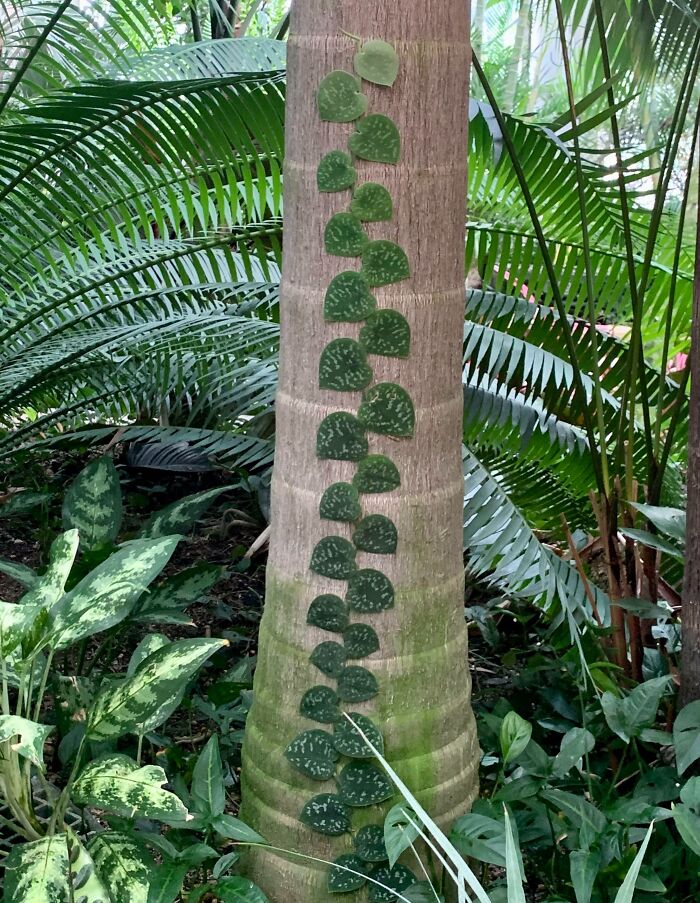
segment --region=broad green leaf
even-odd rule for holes
[[[326,641],[317,645],[312,652],[310,656],[310,662],[323,673],[330,677],[338,678],[341,673],[345,665],[346,658],[345,649],[343,645],[334,641]]]
[[[700,758],[700,700],[696,700],[683,707],[677,715],[673,728],[673,740],[676,752],[676,762],[678,773],[682,775],[690,766]]]
[[[225,568],[203,562],[172,576],[152,587],[139,601],[131,616],[131,620],[165,623],[169,623],[175,620],[178,624],[187,619],[182,614],[182,610],[200,600],[216,582],[222,578]]]
[[[326,731],[318,729],[311,729],[301,733],[286,747],[284,754],[287,759],[295,768],[314,780],[322,781],[329,780],[335,773],[338,754],[333,744],[333,735]]]
[[[335,727],[333,741],[336,750],[343,755],[350,758],[369,759],[373,758],[374,753],[362,736],[360,731],[364,734],[372,745],[382,754],[384,753],[384,743],[382,733],[369,717],[356,712],[349,712]]]
[[[505,715],[500,728],[500,742],[502,758],[505,765],[517,758],[525,749],[529,743],[532,735],[532,725],[514,711],[510,711]]]
[[[226,799],[222,764],[220,755],[217,735],[213,734],[200,754],[194,767],[191,788],[192,805],[196,812],[206,817],[213,817],[223,813]]]
[[[379,650],[380,646],[379,638],[374,628],[367,624],[361,623],[352,623],[343,632],[343,641],[345,648],[345,654],[348,659],[355,659],[364,658]]]
[[[365,80],[383,86],[392,86],[397,78],[399,67],[399,58],[394,46],[382,40],[374,39],[365,42],[354,57],[354,65],[356,73]]]
[[[700,857],[700,817],[688,806],[684,804],[679,804],[672,807],[674,821],[677,829],[683,840],[689,849]]]
[[[553,769],[555,775],[562,776],[568,773],[582,758],[595,747],[595,739],[590,732],[582,728],[571,728],[564,736],[561,741],[560,750],[555,759]]]
[[[358,520],[361,515],[361,509],[358,491],[351,483],[337,482],[332,484],[325,490],[320,503],[319,512],[321,519],[336,520],[346,522],[352,522]]]
[[[571,879],[577,903],[590,903],[596,877],[599,871],[601,862],[600,853],[588,850],[576,850],[569,853],[569,859]]]
[[[450,834],[450,840],[463,856],[473,858],[500,867],[506,867],[506,835],[504,822],[479,813],[470,813],[456,820]]]
[[[49,555],[49,564],[44,574],[40,576],[25,595],[21,598],[20,604],[51,608],[64,594],[66,582],[69,576],[77,553],[79,542],[78,530],[68,530],[53,541]]]
[[[418,831],[417,827],[420,823],[418,818],[407,803],[403,801],[390,809],[385,818],[383,837],[386,856],[381,858],[373,858],[369,861],[383,861],[384,858],[388,858],[390,867],[393,867],[400,857],[418,839]],[[369,835],[363,847],[363,853],[357,852],[361,855],[368,852],[374,856],[379,857],[378,839],[374,835],[370,844]]]
[[[111,457],[104,456],[94,460],[85,467],[69,487],[64,498],[62,513],[64,529],[78,529],[80,536],[80,546],[86,550],[94,550],[111,544],[117,537],[121,524],[123,514],[121,488],[118,474]]]
[[[145,636],[136,646],[130,658],[126,673],[128,677],[132,676],[140,664],[154,652],[172,641],[166,636],[159,633],[152,633]]]
[[[299,817],[302,823],[319,833],[331,836],[339,836],[346,833],[350,830],[350,813],[348,808],[338,795],[332,794],[320,794],[310,799],[304,806]]]
[[[214,887],[214,891],[218,899],[223,903],[269,903],[268,899],[259,887],[249,880],[245,878],[237,876],[229,876],[219,880]]]
[[[172,555],[179,539],[173,536],[151,540],[136,540],[124,546],[95,568],[55,605],[53,611],[53,633],[56,648],[60,649],[114,626],[127,616],[150,583],[162,570]]]
[[[401,483],[400,475],[396,466],[390,459],[382,455],[368,455],[359,461],[358,467],[352,481],[359,493],[378,493],[389,492],[399,487]]]
[[[643,545],[669,555],[679,560],[684,560],[685,554],[683,550],[678,548],[668,541],[657,535],[641,529],[626,528],[620,527],[620,532],[625,536]]]
[[[395,524],[387,516],[380,514],[369,514],[358,523],[352,535],[352,541],[358,550],[374,554],[395,554],[398,540],[398,534]]]
[[[355,185],[357,178],[357,172],[349,155],[342,151],[335,150],[328,153],[321,159],[317,171],[317,187],[320,192],[336,192],[350,189]]]
[[[638,503],[632,503],[635,508],[662,533],[675,539],[684,544],[686,537],[686,512],[682,509],[663,506],[654,506]]]
[[[367,181],[355,189],[350,205],[350,212],[364,222],[371,222],[390,221],[393,216],[393,202],[391,196],[385,187],[377,183]]]
[[[316,452],[318,457],[322,459],[359,461],[367,455],[368,449],[368,442],[364,429],[358,419],[348,412],[339,411],[329,414],[321,423],[317,432]]]
[[[145,818],[172,824],[183,823],[191,818],[179,797],[163,788],[169,778],[160,766],[150,765],[140,766],[127,756],[119,754],[109,754],[93,761],[85,767],[72,789],[72,799],[78,805],[95,807],[128,818]]]
[[[139,537],[155,539],[176,534],[184,534],[188,532],[219,496],[229,491],[231,487],[223,486],[187,496],[165,507],[151,516],[139,533]]]
[[[408,903],[445,903],[445,897],[438,893],[432,885],[427,881],[420,881],[411,886],[401,894]]]
[[[395,243],[388,240],[378,240],[370,242],[363,250],[361,274],[370,287],[379,287],[399,282],[409,278],[411,274],[409,261],[403,249]]]
[[[111,903],[148,903],[150,882],[156,870],[156,864],[143,847],[130,837],[116,832],[98,832],[87,846],[100,878],[109,891]]]
[[[307,623],[314,626],[333,632],[341,632],[345,630],[348,624],[348,615],[347,606],[343,599],[333,594],[323,594],[315,598],[310,605],[307,615]]]
[[[415,410],[409,394],[399,385],[392,383],[378,383],[373,385],[363,393],[363,398],[358,411],[358,418],[363,426],[369,431],[398,438],[407,438],[413,435],[415,427]]]
[[[406,841],[406,829],[414,830],[408,823],[404,814],[405,806],[400,803],[390,811],[392,817],[390,823],[388,814],[383,827],[377,824],[365,825],[358,830],[354,837],[354,847],[357,854],[364,862],[382,862],[390,859],[385,842],[385,831],[388,826],[393,851],[397,849]],[[401,855],[402,848],[395,858]],[[416,831],[413,839],[418,836]]]
[[[370,568],[364,568],[357,571],[350,576],[346,600],[351,609],[360,613],[377,613],[393,607],[395,597],[394,588],[388,577],[380,571]]]
[[[65,835],[55,835],[37,841],[26,843],[14,843],[5,861],[4,880],[4,903],[73,903],[70,887],[70,873],[68,853]]]
[[[335,859],[329,872],[327,888],[330,893],[349,893],[360,889],[366,884],[366,865],[359,857],[353,854],[344,854]]]
[[[670,680],[670,676],[664,676],[644,682],[635,687],[628,696],[620,699],[611,692],[604,693],[602,699],[602,708],[609,727],[626,742],[639,735],[642,729],[654,723],[660,702]]]
[[[373,370],[368,366],[365,352],[354,339],[346,338],[337,338],[330,342],[322,351],[319,363],[319,388],[328,390],[353,392],[363,390],[373,379]]]
[[[215,817],[212,823],[213,829],[224,838],[244,843],[266,843],[265,839],[241,820],[231,815],[225,813]]]
[[[361,329],[359,335],[360,344],[368,354],[405,358],[409,356],[411,338],[410,327],[404,316],[397,311],[390,309],[382,309],[370,314],[366,319],[366,323]]]
[[[381,114],[369,114],[359,121],[356,126],[356,131],[349,137],[348,146],[351,152],[362,159],[375,162],[398,163],[401,156],[401,137],[395,124],[388,116]]]
[[[336,122],[349,122],[357,119],[365,113],[369,103],[368,99],[361,91],[358,79],[348,72],[341,70],[334,70],[324,77],[319,86],[317,94],[317,102],[319,115],[322,120]]]
[[[368,670],[359,666],[350,666],[344,668],[339,675],[337,692],[340,699],[349,702],[361,702],[372,698],[378,694],[379,686],[376,677]]]
[[[0,715],[0,742],[9,741],[11,749],[19,755],[29,760],[43,771],[44,767],[43,760],[43,748],[48,736],[52,731],[54,727],[40,724],[15,715]]]
[[[652,835],[654,825],[652,823],[649,828],[637,854],[615,898],[614,903],[634,903],[634,895],[637,881],[646,851]]]
[[[505,862],[507,879],[508,897],[509,903],[526,903],[522,880],[522,868],[518,848],[516,843],[509,813],[507,807],[504,807],[505,828]]]
[[[352,761],[344,766],[337,777],[338,793],[343,802],[347,805],[353,807],[362,807],[379,804],[391,798],[395,794],[392,785],[378,766],[372,762],[364,761]]]
[[[179,705],[188,681],[210,656],[227,644],[226,640],[204,639],[191,639],[174,642],[157,650],[140,664],[133,675],[116,687],[109,687],[100,694],[89,717],[87,732],[88,739],[102,740],[132,732],[145,733],[156,728],[166,720]]]
[[[605,816],[596,806],[581,797],[569,792],[556,789],[550,789],[542,793],[542,798],[549,802],[557,809],[563,813],[566,818],[588,838],[592,839],[599,836],[606,830],[607,820]]]
[[[147,903],[173,903],[180,898],[183,881],[190,868],[189,864],[171,861],[166,859],[158,866],[154,868],[149,886]]]
[[[319,685],[309,689],[304,693],[300,705],[300,713],[305,717],[321,723],[336,723],[340,717],[338,705],[339,701],[338,696],[332,688],[323,685]]]

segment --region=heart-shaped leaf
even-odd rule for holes
[[[398,863],[390,868],[384,866],[380,868],[373,874],[373,878],[386,887],[381,887],[375,884],[370,887],[369,903],[396,903],[396,892],[400,893],[406,890],[417,881],[414,875],[408,868]]]
[[[382,40],[371,40],[364,43],[359,51],[354,56],[354,68],[358,75],[365,80],[383,86],[392,86],[397,78],[399,67],[399,56],[392,45]]]
[[[377,554],[392,554],[396,552],[397,542],[397,529],[393,522],[385,516],[380,514],[371,514],[362,519],[353,533],[352,541],[358,550]]]
[[[390,459],[385,456],[376,454],[366,456],[359,461],[357,471],[353,478],[353,484],[359,493],[382,493],[391,491],[399,487],[401,482],[400,475],[396,466]]]
[[[357,728],[361,730],[381,755],[384,751],[383,736],[378,728],[367,716],[354,712],[347,713],[353,723],[344,718],[336,724],[334,735],[334,746],[339,753],[350,758],[366,759],[373,758],[374,754],[360,734]]]
[[[348,624],[348,618],[347,605],[339,596],[331,594],[324,594],[315,598],[310,605],[307,617],[307,624],[334,632],[343,632]]]
[[[363,871],[366,867],[362,860],[354,854],[343,854],[335,860],[329,874],[327,887],[330,893],[346,893],[361,889],[366,882]]]
[[[345,271],[334,277],[327,290],[324,303],[324,319],[328,322],[357,322],[365,319],[376,309],[376,300],[370,291],[364,276],[358,271]]]
[[[360,658],[364,658],[376,652],[380,647],[378,636],[374,628],[369,625],[361,623],[355,623],[348,626],[343,632],[343,639],[345,647],[346,658],[355,659]]]
[[[368,182],[359,186],[354,192],[349,211],[365,222],[371,222],[390,221],[393,216],[393,204],[391,196],[385,187],[377,183]]]
[[[327,224],[324,233],[324,242],[326,251],[329,255],[348,257],[360,257],[369,244],[369,239],[363,228],[361,220],[353,214],[348,212],[342,212],[333,215]]]
[[[366,318],[366,322],[360,331],[359,338],[360,345],[369,354],[406,358],[410,349],[410,327],[404,316],[397,311],[389,309],[382,309],[372,313]]]
[[[369,114],[357,123],[356,130],[349,138],[348,147],[359,158],[373,162],[398,163],[401,155],[401,141],[399,132],[394,122],[388,117],[382,114]]]
[[[367,455],[368,447],[368,441],[363,428],[358,419],[348,412],[341,411],[331,413],[320,424],[317,435],[316,452],[318,457],[322,459],[344,460],[358,462]]]
[[[343,151],[335,150],[325,155],[320,161],[317,171],[317,187],[320,192],[337,192],[353,188],[357,179],[357,173],[352,163],[351,157]]]
[[[383,862],[387,860],[388,856],[384,840],[384,832],[382,827],[378,825],[370,824],[359,829],[355,835],[354,840],[355,851],[360,858],[366,862]]]
[[[331,836],[339,836],[349,831],[350,827],[350,817],[348,808],[338,795],[332,794],[320,794],[308,801],[300,814],[300,820],[306,825],[319,833]]]
[[[334,737],[326,731],[318,729],[312,729],[303,732],[294,739],[286,748],[284,754],[288,761],[298,770],[314,780],[322,781],[330,779],[334,775],[338,753],[334,746]]]
[[[369,243],[366,247],[362,256],[362,273],[369,286],[376,287],[391,284],[409,278],[410,274],[409,262],[405,253],[401,247],[393,242],[386,240],[377,240]]]
[[[358,666],[348,666],[340,674],[338,680],[338,695],[340,699],[349,702],[361,702],[373,698],[380,691],[376,679],[373,674],[366,669]]]
[[[338,536],[329,536],[321,539],[313,550],[310,566],[311,570],[323,576],[339,580],[346,580],[356,571],[355,558],[355,548],[349,540]]]
[[[395,437],[411,437],[414,431],[415,423],[415,414],[413,404],[409,395],[402,387],[392,383],[380,383],[371,387],[364,393],[362,402],[358,411],[358,418],[365,428],[374,432]]]
[[[317,105],[320,118],[325,121],[340,122],[349,122],[357,119],[365,113],[368,107],[368,98],[361,92],[357,78],[350,73],[342,70],[334,70],[324,77],[319,86],[317,94]]]
[[[384,610],[392,608],[394,604],[394,588],[388,577],[376,569],[366,568],[354,572],[350,578],[346,600],[349,606],[354,610],[361,613],[378,613]]]
[[[358,490],[351,483],[339,482],[330,485],[325,491],[321,499],[319,512],[322,519],[334,520],[346,522],[353,522],[359,519],[361,515]]]
[[[355,761],[347,764],[341,771],[337,779],[340,797],[346,805],[353,807],[361,807],[376,805],[389,799],[395,794],[390,782],[381,770],[373,762]]]
[[[330,687],[319,685],[308,689],[303,696],[300,705],[300,713],[310,719],[322,723],[335,724],[340,718],[338,706],[338,696]]]
[[[310,661],[323,673],[330,677],[337,678],[344,668],[346,656],[344,646],[334,641],[326,641],[316,646],[310,657]]]
[[[373,372],[367,363],[365,352],[355,340],[348,338],[337,338],[330,342],[322,351],[319,364],[319,388],[340,391],[359,391],[369,385],[373,377]]]

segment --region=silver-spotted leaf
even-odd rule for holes
[[[384,610],[392,608],[394,604],[394,587],[387,576],[376,569],[367,568],[356,571],[350,578],[346,601],[353,610],[362,613],[378,613]]]
[[[318,596],[312,601],[307,614],[307,623],[325,630],[342,633],[348,625],[348,615],[346,602],[338,596],[333,594],[323,594]]]
[[[391,220],[393,216],[393,202],[390,194],[386,188],[380,184],[372,182],[368,182],[356,187],[350,205],[350,212],[364,222],[378,222]]]
[[[332,279],[326,292],[324,303],[324,319],[329,322],[357,322],[365,319],[376,309],[376,300],[370,291],[367,282],[359,271],[348,270],[341,273]]]
[[[318,833],[331,836],[339,836],[350,831],[350,817],[349,810],[340,797],[334,794],[321,794],[314,797],[306,803],[300,814],[300,821]]]
[[[361,515],[361,510],[358,491],[351,483],[337,482],[329,486],[325,491],[321,499],[319,512],[322,519],[335,520],[345,522],[353,522],[359,519]]]
[[[354,67],[357,74],[365,80],[383,86],[392,86],[397,78],[399,67],[399,58],[394,46],[382,40],[373,39],[365,42],[354,58]]]
[[[353,659],[365,658],[377,651],[380,647],[379,638],[374,628],[367,624],[361,623],[355,623],[348,626],[343,632],[343,640],[345,648],[346,658]]]
[[[339,580],[346,580],[356,571],[355,558],[356,550],[352,543],[343,537],[335,536],[329,536],[323,538],[318,542],[313,551],[309,568],[316,573],[329,578]]]
[[[382,286],[402,281],[410,277],[410,266],[405,251],[398,245],[391,241],[382,239],[370,242],[365,248],[362,254],[362,274],[370,287]]]
[[[97,833],[87,846],[99,876],[109,893],[111,903],[148,903],[149,887],[156,865],[153,859],[140,844],[127,835],[109,831]]]
[[[336,192],[352,188],[356,184],[357,173],[348,154],[342,151],[334,150],[325,155],[321,160],[317,170],[317,187],[320,192]]]
[[[340,122],[349,122],[357,119],[365,113],[368,107],[368,98],[361,92],[358,79],[350,73],[343,70],[334,70],[322,79],[317,92],[317,105],[320,118],[325,121]]]
[[[166,506],[152,515],[139,533],[140,537],[158,538],[170,535],[187,533],[220,495],[231,490],[229,485],[208,490],[187,496]]]
[[[20,756],[28,760],[43,771],[44,767],[43,760],[43,751],[46,740],[54,727],[50,725],[43,725],[19,716],[18,715],[0,715],[0,742],[9,742],[12,750]]]
[[[389,799],[395,794],[391,783],[384,774],[373,762],[354,761],[349,763],[342,769],[337,778],[338,794],[345,804],[352,807],[361,807],[376,805]]]
[[[77,805],[94,807],[128,818],[145,818],[170,824],[183,823],[191,818],[185,806],[177,795],[162,788],[168,783],[168,778],[161,766],[151,765],[140,766],[126,755],[118,754],[109,754],[88,763],[72,788],[72,799]]]
[[[349,702],[361,702],[372,698],[378,694],[379,690],[378,684],[374,675],[366,669],[359,666],[347,666],[338,677],[338,696],[341,700]]]
[[[365,457],[358,462],[358,467],[352,481],[358,492],[367,494],[389,492],[399,487],[401,483],[399,471],[394,463],[384,455],[373,454]]]
[[[311,663],[327,676],[335,678],[339,676],[343,669],[346,657],[344,646],[334,641],[327,641],[321,643],[315,647],[311,654],[310,659]]]
[[[334,746],[338,752],[350,758],[367,759],[373,758],[374,754],[361,735],[361,730],[380,754],[384,754],[384,746],[382,733],[367,716],[354,712],[349,712],[348,715],[352,723],[345,717],[335,726],[334,737]]]
[[[348,212],[342,212],[333,215],[326,225],[324,233],[324,243],[326,252],[331,255],[346,257],[360,257],[370,244],[369,239],[363,227],[361,220],[353,214]]]
[[[78,529],[80,536],[80,546],[86,550],[92,550],[109,545],[117,538],[123,515],[121,488],[118,474],[111,457],[104,456],[94,460],[84,468],[71,484],[64,497],[62,512],[64,529]]]
[[[415,413],[413,403],[408,393],[399,385],[392,383],[378,383],[365,391],[362,402],[358,411],[358,418],[365,429],[374,432],[399,438],[412,436],[415,428]]]
[[[4,863],[4,903],[66,903],[72,903],[68,849],[65,836],[60,834],[27,843],[16,842],[11,845],[9,854]]]
[[[399,162],[401,154],[401,140],[398,129],[393,121],[384,114],[369,114],[357,123],[356,130],[349,138],[348,145],[350,151],[358,157],[368,161],[389,163],[394,164]]]
[[[127,676],[132,676],[135,672],[140,664],[149,656],[158,649],[172,642],[168,637],[163,634],[157,633],[147,633],[141,640],[135,648],[130,657],[127,668]]]
[[[392,867],[382,866],[373,874],[373,878],[385,886],[385,889],[375,884],[371,884],[369,899],[371,903],[396,903],[396,892],[401,893],[416,883],[416,877],[410,870],[401,864],[397,863]]]
[[[364,862],[382,862],[387,861],[388,857],[384,841],[384,834],[383,827],[379,825],[371,824],[359,829],[355,835],[354,840],[354,846],[357,854]]]
[[[298,770],[314,780],[323,781],[330,779],[334,775],[338,754],[333,743],[333,736],[326,731],[319,729],[312,729],[303,732],[294,739],[286,748],[284,754],[288,761]]]
[[[300,713],[305,717],[318,722],[332,724],[336,723],[340,716],[338,705],[338,695],[328,686],[319,685],[309,689],[304,693],[300,705]]]
[[[378,554],[392,554],[396,552],[398,536],[396,526],[388,517],[380,514],[370,514],[361,520],[353,533],[352,540],[356,548],[361,551]]]
[[[319,388],[324,389],[342,391],[360,391],[369,385],[373,377],[373,371],[367,363],[365,352],[357,342],[350,338],[338,338],[331,341],[322,351],[319,364]]]
[[[212,654],[227,644],[225,640],[198,638],[174,642],[158,649],[142,662],[131,677],[116,685],[108,685],[99,695],[89,716],[86,737],[98,741],[120,736],[131,732],[144,734],[162,724],[179,705],[189,680]]]
[[[367,881],[364,872],[366,864],[354,854],[343,854],[335,860],[329,872],[327,888],[330,893],[347,893],[361,889]]]
[[[368,441],[364,430],[358,419],[351,413],[342,411],[329,414],[320,424],[317,435],[316,450],[317,456],[322,459],[345,460],[358,462],[368,453]]]
[[[360,331],[359,342],[366,353],[371,354],[404,358],[409,355],[410,347],[410,327],[404,316],[397,311],[389,309],[383,309],[374,312],[367,317],[366,322]]]

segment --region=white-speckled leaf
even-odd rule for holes
[[[350,205],[350,212],[364,222],[378,222],[391,220],[393,216],[393,202],[391,196],[386,188],[380,184],[372,182],[368,182],[356,187]]]
[[[324,303],[324,317],[327,322],[357,322],[365,319],[376,307],[376,300],[370,291],[365,279],[359,271],[349,270],[339,274],[332,279],[326,292]]]
[[[97,699],[89,718],[87,737],[93,740],[101,740],[131,732],[146,733],[163,723],[179,705],[188,681],[212,654],[227,644],[226,640],[202,639],[180,640],[158,649],[140,664],[134,674],[118,686],[106,688]]]
[[[373,372],[367,361],[365,352],[354,339],[344,337],[335,339],[324,348],[321,354],[319,364],[319,388],[339,391],[360,391],[369,385],[373,377]]]
[[[83,549],[92,550],[108,545],[116,539],[120,528],[123,514],[121,490],[118,474],[111,457],[103,456],[91,462],[71,484],[65,495],[62,511],[64,529],[78,529],[80,536],[80,544]]]
[[[379,383],[372,386],[364,392],[362,402],[358,411],[358,418],[364,427],[370,431],[395,437],[412,437],[415,426],[415,411],[410,395],[400,386],[393,383]]]
[[[161,572],[173,553],[179,537],[170,536],[160,539],[136,540],[125,545],[94,569],[57,603],[53,610],[55,648],[63,648],[115,625],[127,616],[153,579]]]
[[[28,843],[14,843],[4,864],[4,903],[72,903],[70,887],[68,850],[65,835],[56,835]]]
[[[368,441],[363,428],[357,418],[351,413],[344,411],[338,411],[330,414],[322,421],[318,428],[316,448],[317,456],[322,459],[359,461],[368,453]]]
[[[151,516],[139,533],[140,537],[156,538],[189,531],[197,521],[221,494],[230,491],[231,487],[225,486],[190,495],[165,507]]]
[[[352,761],[343,768],[337,778],[339,795],[345,804],[352,807],[362,807],[379,804],[391,798],[395,794],[391,783],[384,774],[373,762],[359,761]]]
[[[326,252],[330,255],[348,257],[359,257],[370,243],[368,237],[363,228],[361,220],[353,214],[348,212],[342,212],[333,215],[326,225],[324,233],[324,243]]]
[[[96,834],[88,845],[88,850],[94,862],[98,874],[108,890],[112,903],[148,903],[150,881],[156,870],[156,864],[148,853],[130,837],[114,832],[101,832]]]
[[[72,791],[72,799],[77,805],[94,807],[128,818],[146,818],[171,824],[182,823],[192,818],[179,797],[163,788],[169,779],[161,767],[153,765],[140,766],[126,755],[111,754],[102,757],[88,764],[74,785]]]
[[[377,240],[369,243],[363,251],[362,260],[362,274],[370,287],[382,286],[398,282],[410,277],[410,266],[405,252],[400,246],[390,240]]]
[[[29,760],[43,771],[43,748],[47,737],[53,730],[52,726],[42,725],[16,715],[0,715],[0,742],[10,741],[11,748],[19,755]]]
[[[343,70],[334,70],[324,77],[320,83],[317,95],[317,105],[320,118],[325,121],[340,122],[350,122],[360,117],[368,108],[368,98],[361,92],[359,82],[352,74]]]
[[[95,865],[90,855],[79,839],[71,830],[67,829],[66,840],[70,865],[70,873],[69,877],[72,894],[72,903],[111,903],[109,893],[96,871]]]
[[[401,155],[401,140],[399,132],[394,122],[384,114],[371,114],[366,116],[357,123],[356,130],[349,138],[348,145],[351,152],[362,159],[376,162],[393,163],[398,163]]]

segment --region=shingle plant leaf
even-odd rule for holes
[[[373,371],[367,363],[365,352],[355,340],[350,338],[337,338],[330,342],[322,351],[319,363],[319,385],[321,389],[341,391],[360,391],[369,385],[373,377]]]
[[[322,519],[335,520],[345,522],[353,522],[359,519],[361,515],[361,509],[358,490],[352,484],[343,482],[332,483],[325,491],[320,502],[319,512]]]
[[[392,867],[382,866],[373,874],[373,878],[385,886],[385,888],[373,883],[370,888],[369,899],[370,903],[396,903],[396,892],[401,893],[416,883],[416,877],[409,869],[398,862]]]
[[[368,107],[368,98],[361,91],[358,79],[350,73],[343,70],[334,70],[324,77],[320,83],[317,93],[317,105],[320,118],[325,121],[338,122],[349,122],[357,119],[365,113]]]
[[[349,540],[338,536],[329,536],[321,539],[316,545],[312,554],[310,566],[311,570],[323,576],[338,580],[346,580],[356,571],[355,558],[355,548]]]
[[[359,493],[371,494],[389,492],[399,487],[401,483],[399,471],[394,463],[385,455],[371,454],[361,459],[358,463],[358,467],[353,479],[353,484]]]
[[[394,46],[382,40],[374,39],[365,42],[354,57],[354,67],[357,74],[365,80],[378,85],[392,87],[399,72],[399,58]]]
[[[410,277],[410,266],[406,254],[402,248],[392,241],[382,239],[371,242],[365,246],[362,255],[362,274],[370,287],[377,287],[397,283]]]
[[[306,825],[319,833],[331,836],[339,836],[350,831],[350,816],[348,808],[338,795],[332,794],[321,794],[314,797],[307,802],[300,813],[300,820]]]
[[[343,755],[351,758],[368,759],[373,758],[374,754],[357,729],[361,730],[380,754],[384,753],[383,737],[380,731],[372,721],[367,716],[354,712],[348,713],[353,723],[344,718],[336,725],[334,733],[334,745],[336,750]]]
[[[358,462],[367,455],[368,447],[368,441],[363,427],[358,419],[353,414],[343,411],[330,413],[321,423],[317,433],[316,452],[318,457],[322,459],[344,460]]]
[[[310,658],[312,664],[329,677],[337,678],[342,671],[345,665],[346,655],[344,646],[334,641],[325,641],[316,646],[312,652]]]
[[[317,170],[317,187],[320,192],[337,192],[353,188],[357,179],[357,173],[350,156],[345,151],[335,150],[325,155],[322,159]]]
[[[318,595],[312,602],[307,613],[307,624],[329,631],[342,633],[348,625],[348,615],[346,602],[338,596],[331,594]]]
[[[404,316],[397,311],[389,309],[382,309],[374,312],[367,317],[365,324],[361,329],[359,335],[359,343],[368,354],[405,358],[409,355],[411,338],[410,327]]]
[[[354,761],[347,764],[341,771],[337,778],[338,792],[340,797],[346,805],[353,807],[361,807],[376,805],[389,799],[395,794],[391,783],[381,770],[373,762]]]
[[[350,212],[365,222],[378,222],[391,220],[393,216],[393,202],[390,194],[384,186],[373,182],[368,182],[356,187],[350,205]]]
[[[363,426],[370,431],[399,438],[412,436],[415,428],[415,413],[413,403],[405,389],[395,383],[379,383],[372,386],[364,393],[362,402],[358,411],[358,418]]]
[[[349,138],[348,145],[350,151],[360,158],[368,161],[395,164],[399,162],[401,154],[401,141],[398,129],[393,121],[384,114],[371,114],[366,116],[357,123],[356,130]]]
[[[353,543],[358,550],[378,554],[392,554],[396,552],[398,536],[396,526],[388,517],[380,514],[371,514],[363,518],[357,526],[352,537]]]
[[[300,705],[300,712],[303,716],[320,723],[333,724],[337,722],[340,716],[338,706],[339,700],[334,690],[327,686],[319,685],[308,689],[302,698]]]
[[[354,836],[354,847],[357,854],[363,861],[373,863],[388,861],[388,856],[384,840],[384,834],[383,827],[379,825],[372,824],[361,827]]]
[[[342,212],[333,215],[326,225],[324,233],[324,243],[326,252],[332,256],[353,257],[361,256],[370,243],[361,221],[357,216],[348,212]]]
[[[355,623],[347,626],[343,633],[343,640],[345,647],[346,658],[353,659],[363,658],[370,655],[379,650],[380,645],[378,636],[374,628],[367,624],[361,623]]]
[[[327,888],[330,893],[347,893],[361,889],[367,881],[363,873],[367,865],[357,856],[353,854],[343,854],[336,859],[329,873]]]
[[[355,611],[362,613],[377,613],[393,607],[394,603],[394,587],[387,576],[376,569],[366,568],[355,571],[350,578],[346,598],[348,605]]]
[[[341,700],[349,702],[361,702],[372,698],[378,694],[379,688],[375,676],[366,669],[359,666],[347,666],[338,677],[338,695]]]
[[[285,749],[284,754],[288,761],[298,770],[314,780],[321,781],[328,780],[334,775],[338,753],[334,746],[334,738],[329,732],[319,729],[311,729],[303,732],[294,739]]]
[[[349,270],[341,273],[333,278],[326,292],[324,304],[324,319],[329,322],[356,322],[364,320],[376,309],[376,300],[370,291],[364,276],[358,271]]]

